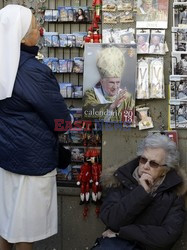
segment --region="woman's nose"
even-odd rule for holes
[[[150,169],[149,161],[147,161],[144,165],[144,169]]]

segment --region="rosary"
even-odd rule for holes
[[[150,97],[153,98],[163,98],[164,96],[163,87],[164,89],[163,82],[163,60],[160,58],[153,60],[150,65],[150,84],[151,82],[150,89]]]
[[[137,98],[140,99],[148,99],[149,97],[149,84],[148,80],[149,76],[148,72],[149,68],[148,67],[148,63],[144,60],[140,60],[138,63],[138,70],[139,68],[138,73],[139,71],[138,78],[137,94]]]

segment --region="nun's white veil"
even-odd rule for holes
[[[2,100],[11,97],[18,68],[20,56],[20,47],[21,41],[28,31],[31,24],[32,18],[32,13],[30,9],[19,5],[15,5],[11,4],[13,5],[8,5],[0,10],[0,35],[1,33],[0,42],[0,96],[0,100]]]

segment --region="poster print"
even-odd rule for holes
[[[173,53],[172,56],[172,75],[174,75],[187,76],[187,54],[179,53],[181,54],[175,53]]]
[[[168,10],[169,0],[137,0],[137,8],[136,27],[139,28],[156,28],[167,29],[168,23]]]
[[[121,44],[86,44],[84,54],[85,63],[84,66],[83,95],[83,119],[92,119],[107,122],[119,122],[126,123],[126,125],[134,126],[135,102],[135,93],[136,71],[136,62],[137,58],[136,53],[136,44],[129,45]]]

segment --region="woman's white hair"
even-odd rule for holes
[[[173,168],[178,167],[179,163],[179,153],[177,149],[176,143],[171,140],[168,136],[160,134],[154,134],[147,136],[138,146],[137,155],[140,156],[143,154],[144,150],[145,150],[148,148],[154,149],[155,148],[161,148],[165,150],[166,154],[166,160],[165,164],[169,167]]]

